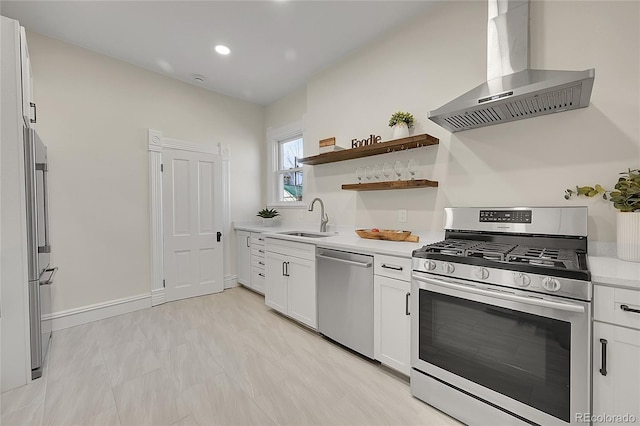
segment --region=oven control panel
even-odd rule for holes
[[[532,210],[480,210],[479,215],[479,222],[502,223],[517,223],[530,224],[532,221]]]

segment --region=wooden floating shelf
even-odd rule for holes
[[[341,185],[343,190],[367,191],[380,190],[411,189],[417,188],[438,187],[438,182],[424,179],[418,180],[407,180],[389,181],[368,183],[346,184]]]
[[[370,156],[408,149],[412,149],[439,144],[439,139],[427,134],[421,134],[405,138],[388,141],[360,147],[330,152],[300,159],[299,163],[310,165],[315,165],[342,161]]]

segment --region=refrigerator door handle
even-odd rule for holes
[[[36,195],[36,171],[34,166],[36,157],[35,150],[35,143],[33,139],[32,134],[28,128],[24,128],[25,168],[25,178],[27,225],[27,235],[29,251],[28,259],[29,281],[37,280],[39,275],[38,264],[37,260],[39,251],[38,242],[37,214]]]
[[[40,285],[49,285],[53,284],[54,280],[54,278],[59,268],[57,267],[53,267],[55,268],[47,268],[43,273],[43,274],[48,272],[51,274],[50,275],[47,280],[43,281],[40,282]]]
[[[44,236],[45,242],[44,246],[38,246],[38,253],[50,253],[51,249],[49,237],[49,217],[48,194],[48,163],[36,163],[36,170],[43,172],[43,203],[44,225],[43,223],[44,231]]]
[[[36,123],[37,121],[37,107],[35,103],[34,102],[30,102],[30,108],[33,108],[34,114],[33,118],[30,118],[30,123]]]

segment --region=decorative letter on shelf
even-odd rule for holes
[[[371,134],[368,138],[359,140],[355,138],[351,140],[352,144],[351,147],[354,148],[364,146],[371,145],[375,143],[379,143],[381,140],[381,136]]]

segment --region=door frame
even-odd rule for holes
[[[162,178],[163,150],[168,149],[179,150],[209,154],[220,155],[222,167],[222,191],[223,213],[222,217],[223,247],[223,267],[224,289],[237,285],[234,278],[230,273],[230,235],[231,231],[230,210],[229,147],[219,142],[215,145],[202,143],[196,143],[164,137],[160,131],[148,129],[149,177],[150,211],[151,274],[151,305],[155,306],[166,302],[164,282],[164,248]]]

